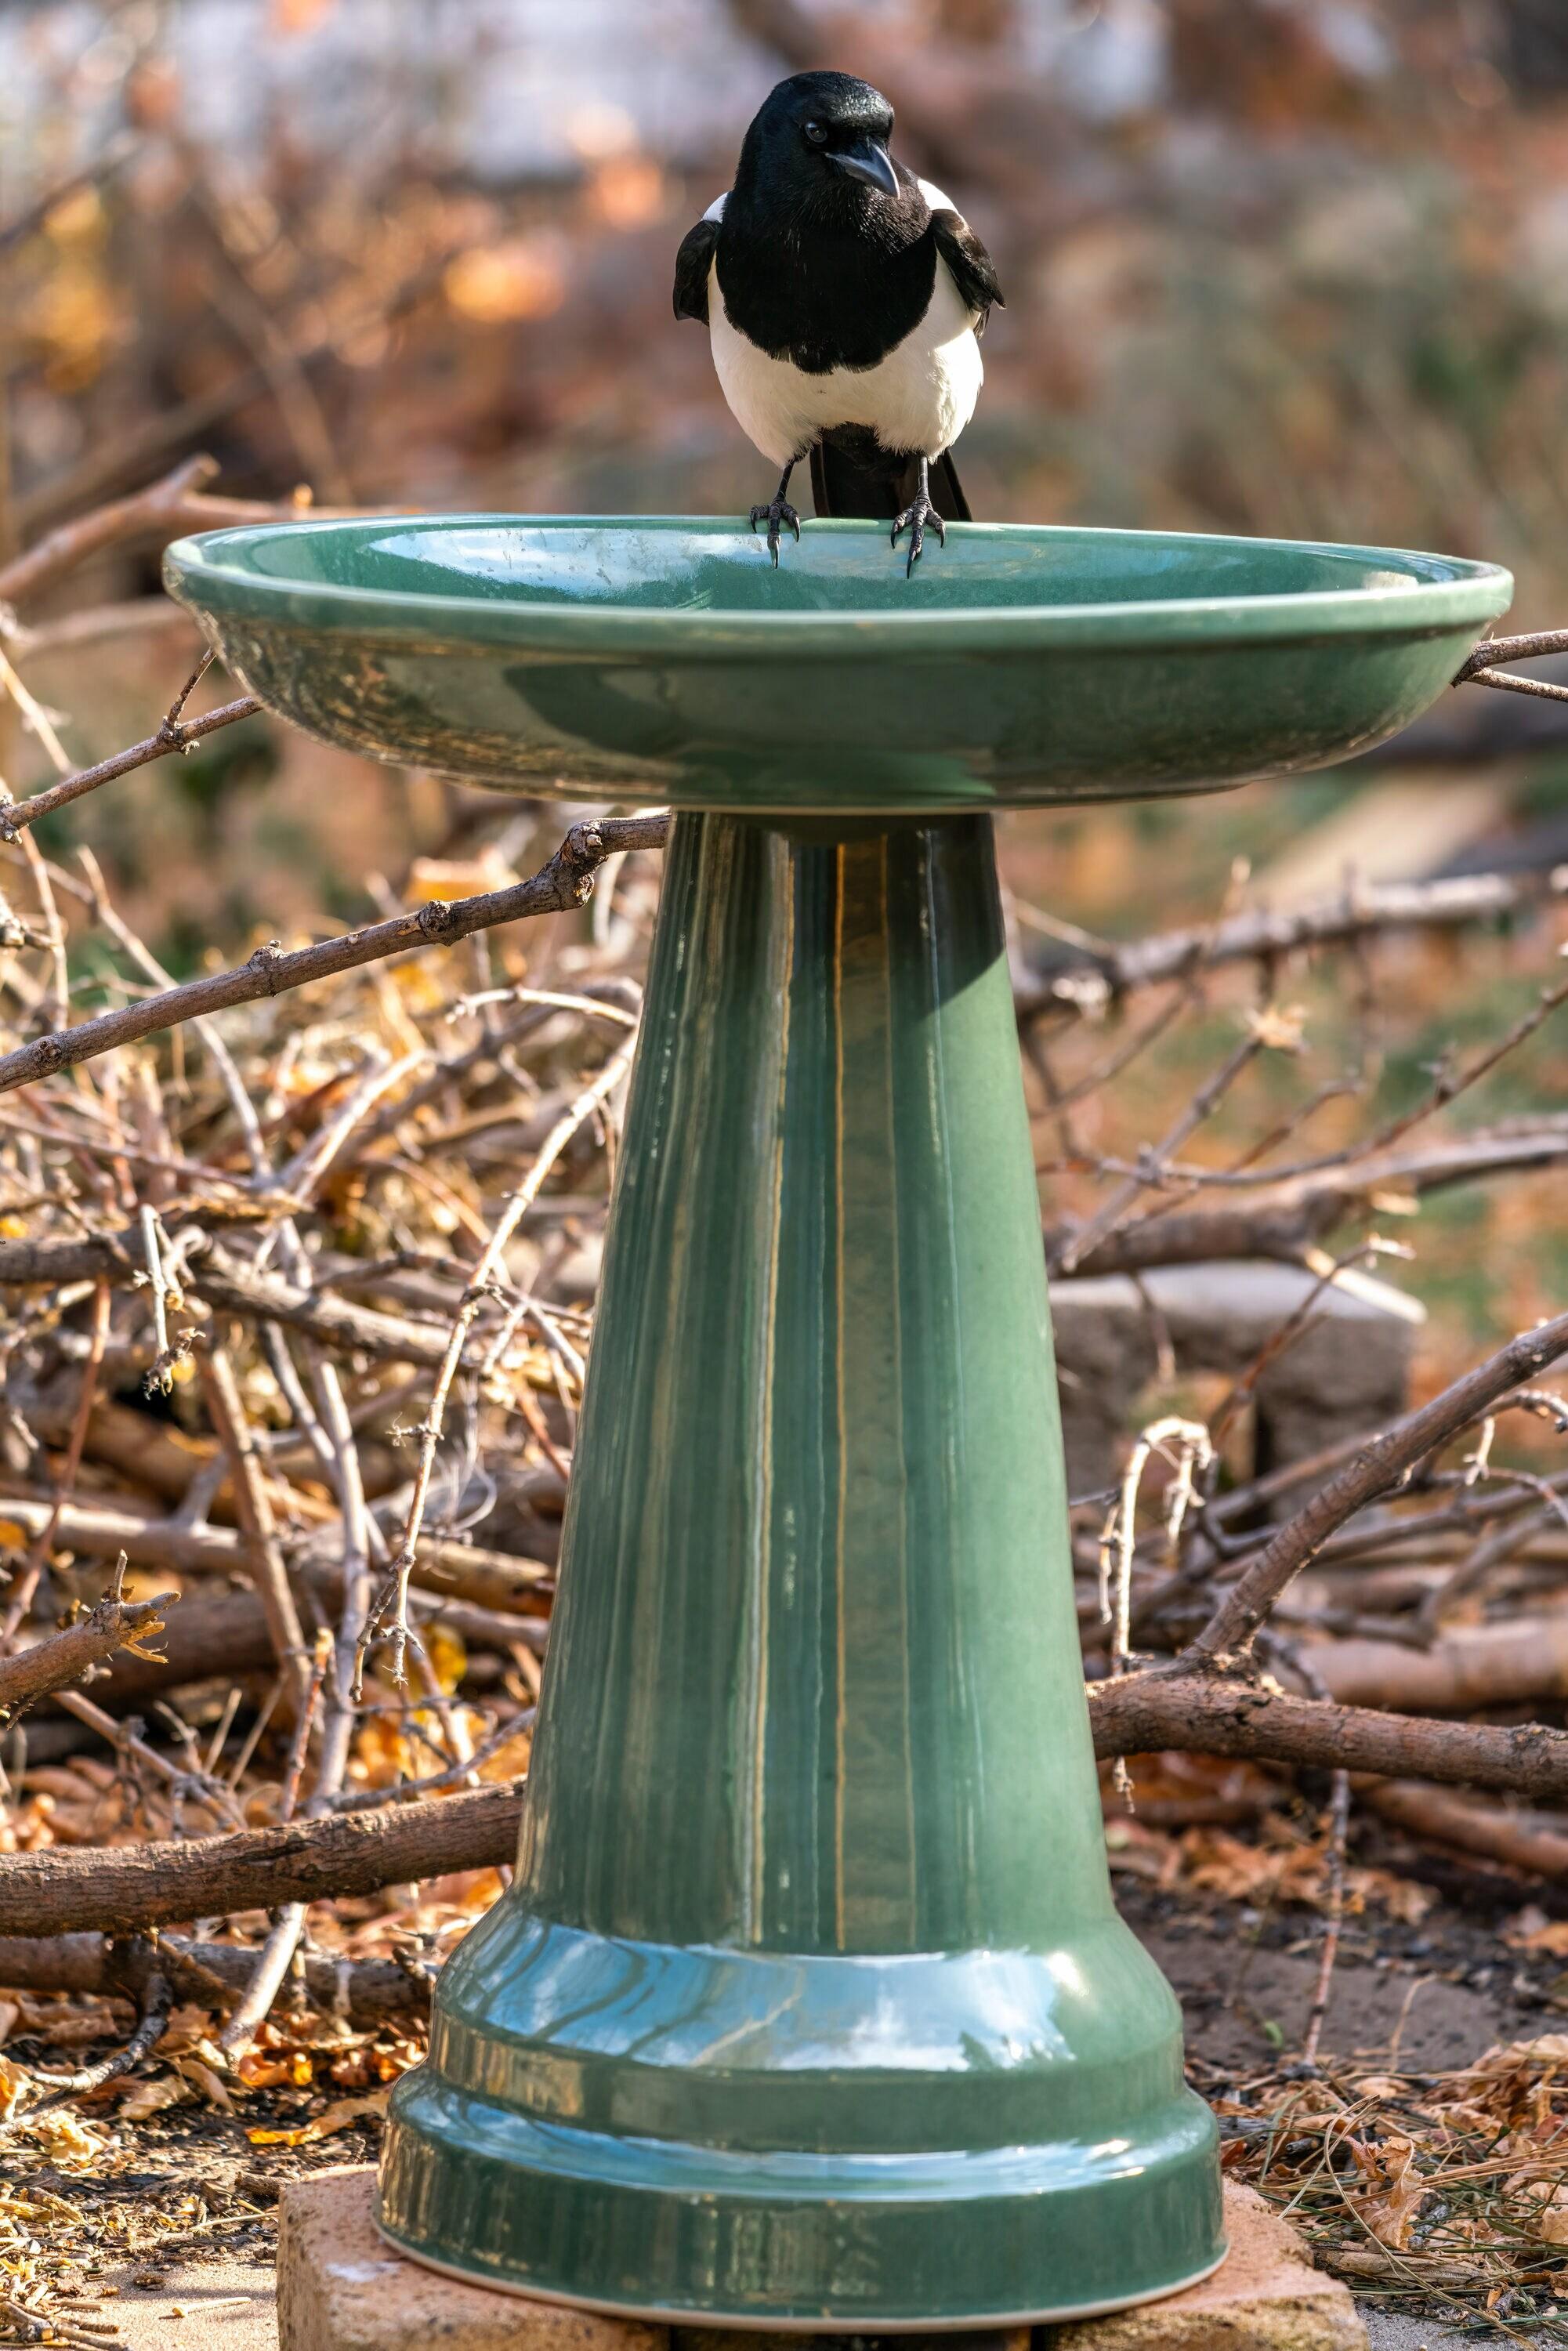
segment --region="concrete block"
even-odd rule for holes
[[[375,2168],[366,2165],[327,2172],[286,2185],[279,2204],[277,2329],[279,2351],[667,2351],[669,2330],[466,2284],[407,2260],[386,2243],[373,2225]]]
[[[1027,2325],[938,2332],[816,2335],[808,2332],[675,2326],[671,2331],[672,2351],[809,2351],[809,2346],[824,2346],[824,2351],[1030,2351],[1035,2331]]]
[[[1040,2331],[1051,2351],[1367,2351],[1367,2333],[1346,2286],[1312,2267],[1301,2238],[1253,2191],[1227,2182],[1224,2212],[1230,2252],[1216,2275],[1178,2295],[1112,2316]]]
[[[1309,1299],[1308,1323],[1262,1373],[1256,1384],[1257,1470],[1284,1467],[1350,1435],[1370,1431],[1406,1409],[1412,1353],[1425,1312],[1418,1301],[1375,1278],[1350,1269],[1314,1298],[1317,1279],[1303,1269],[1267,1260],[1240,1260],[1155,1269],[1136,1283],[1123,1276],[1053,1281],[1051,1294],[1071,1491],[1099,1491],[1117,1480],[1131,1437],[1148,1417],[1142,1394],[1155,1379],[1162,1343],[1168,1344],[1178,1374],[1216,1374],[1233,1379],[1248,1369],[1266,1344]]]

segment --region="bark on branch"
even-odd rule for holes
[[[0,1489],[0,1525],[13,1524],[29,1540],[36,1540],[54,1521],[54,1539],[59,1549],[96,1558],[114,1558],[122,1549],[133,1563],[220,1574],[246,1573],[247,1552],[244,1539],[233,1529],[146,1513],[110,1500],[57,1503],[37,1495],[7,1495]],[[539,1589],[550,1585],[554,1571],[546,1562],[433,1534],[422,1535],[413,1582],[443,1595],[460,1597],[489,1611],[523,1612]],[[303,1540],[307,1557],[295,1565],[307,1581],[330,1583],[332,1549],[342,1542],[341,1520],[330,1515],[309,1526]],[[180,1642],[182,1627],[205,1603],[200,1594],[188,1594],[166,1628],[165,1646]]]
[[[1206,1182],[1201,1207],[1151,1209],[1134,1222],[1118,1227],[1073,1262],[1078,1276],[1146,1272],[1162,1267],[1257,1257],[1296,1264],[1372,1195],[1392,1192],[1419,1196],[1460,1184],[1552,1166],[1568,1157],[1568,1119],[1549,1117],[1515,1122],[1446,1140],[1425,1149],[1406,1148],[1375,1152],[1278,1183],[1228,1184],[1221,1174]],[[1079,1228],[1061,1225],[1046,1232],[1047,1259],[1053,1270],[1062,1264]]]
[[[168,1593],[151,1602],[127,1603],[106,1598],[76,1625],[0,1660],[0,1716],[81,1680],[89,1670],[129,1644],[154,1636],[164,1630],[162,1610],[172,1605],[178,1595]]]
[[[1561,1802],[1568,1793],[1568,1734],[1539,1725],[1503,1727],[1411,1718],[1282,1693],[1270,1687],[1210,1674],[1172,1675],[1143,1673],[1091,1687],[1090,1708],[1096,1755],[1103,1758],[1173,1750],[1401,1778],[1413,1776]]]
[[[1252,1193],[1223,1192],[1211,1205],[1158,1214],[1112,1233],[1082,1259],[1075,1271],[1086,1277],[1231,1259],[1272,1259],[1294,1264],[1369,1194],[1388,1190],[1421,1195],[1453,1185],[1549,1167],[1568,1157],[1568,1118],[1524,1121],[1470,1134],[1424,1151],[1389,1152]],[[447,1329],[298,1289],[277,1275],[258,1274],[216,1249],[188,1258],[183,1286],[188,1293],[226,1312],[289,1323],[332,1345],[348,1345],[376,1358],[436,1366],[444,1352]],[[119,1233],[67,1239],[0,1241],[0,1287],[134,1277],[135,1230],[127,1227]],[[1045,1236],[1048,1260],[1054,1265],[1073,1237],[1072,1228],[1051,1228]],[[204,1209],[193,1221],[232,1221]]]
[[[621,852],[662,847],[670,820],[662,810],[651,815],[575,825],[539,873],[505,889],[448,903],[437,901],[329,940],[287,953],[273,944],[262,946],[242,966],[183,984],[70,1028],[56,1030],[0,1058],[0,1092],[8,1092],[182,1023],[305,985],[410,950],[449,946],[498,924],[583,905],[591,892],[593,873],[607,858]]]
[[[112,547],[170,539],[191,533],[267,521],[329,517],[335,509],[292,501],[274,502],[224,498],[204,494],[221,468],[210,455],[197,455],[181,463],[161,480],[134,494],[105,505],[59,527],[0,569],[0,601],[16,609],[45,593],[94,556]]]
[[[1568,688],[1539,679],[1509,675],[1499,664],[1561,654],[1568,651],[1568,632],[1552,632],[1482,641],[1472,652],[1454,680],[1455,686],[1470,683],[1497,690],[1568,702]]]
[[[385,1886],[510,1862],[515,1856],[522,1799],[520,1783],[507,1782],[446,1798],[338,1813],[277,1827],[168,1844],[92,1849],[59,1849],[0,1857],[0,1917],[13,1936],[48,1936],[87,1929],[117,1934],[200,1917],[373,1893]]]
[[[1465,1714],[1490,1708],[1568,1696],[1568,1618],[1560,1614],[1540,1614],[1458,1628],[1439,1635],[1426,1648],[1390,1639],[1354,1637],[1314,1643],[1302,1653],[1332,1698],[1349,1706],[1385,1707],[1410,1714]]]
[[[150,1846],[59,1850],[0,1857],[0,1915],[13,1937],[53,1937],[89,1929],[115,1934],[271,1905],[368,1894],[390,1884],[509,1863],[514,1857],[523,1797],[520,1782],[445,1798],[354,1812],[281,1827]],[[1210,1674],[1172,1677],[1142,1673],[1092,1688],[1090,1709],[1096,1753],[1102,1758],[1169,1749],[1483,1787],[1557,1802],[1568,1797],[1568,1734],[1539,1726],[1502,1728],[1410,1719],[1299,1698]]]
[[[7,805],[0,816],[0,839],[14,841],[24,828],[107,783],[170,754],[185,751],[195,742],[260,710],[258,699],[246,695],[189,720],[168,715],[152,736],[19,801]]]
[[[1568,1836],[1558,1831],[1517,1819],[1502,1808],[1465,1800],[1425,1781],[1371,1782],[1358,1791],[1364,1802],[1378,1814],[1415,1836],[1435,1840],[1481,1858],[1552,1878],[1568,1877]]]

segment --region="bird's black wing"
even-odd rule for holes
[[[978,313],[975,332],[983,333],[990,308],[1005,306],[994,264],[984,246],[957,212],[949,208],[932,211],[931,223],[938,251],[968,308]]]
[[[690,230],[680,246],[676,258],[674,291],[674,308],[676,319],[691,318],[706,324],[709,317],[708,292],[710,275],[720,230],[720,220],[706,216]]]

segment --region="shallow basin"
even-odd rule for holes
[[[1512,579],[1498,566],[1402,551],[1202,536],[991,525],[954,526],[909,580],[878,525],[810,522],[775,570],[761,539],[728,519],[494,517],[303,521],[214,533],[169,549],[164,577],[247,689],[314,734],[368,755],[532,795],[664,798],[679,806],[754,811],[919,812],[1207,790],[1326,765],[1396,734],[1443,693],[1475,641],[1511,601]]]

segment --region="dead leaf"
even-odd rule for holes
[[[1409,2138],[1391,2137],[1374,2146],[1356,2141],[1353,2150],[1361,2168],[1385,2187],[1385,2194],[1363,2199],[1354,2199],[1359,2217],[1379,2241],[1396,2252],[1406,2249],[1411,2226],[1428,2192],[1429,2181],[1416,2171],[1416,2144]]]
[[[1305,1009],[1302,1006],[1269,1006],[1251,1008],[1247,1014],[1249,1033],[1266,1050],[1297,1052],[1301,1049],[1304,1035]]]
[[[240,2060],[236,2070],[246,2089],[266,2089],[280,2086],[305,2088],[311,2085],[314,2074],[312,2060],[303,2050],[296,2050],[277,2056],[253,2049]]]
[[[183,2092],[179,2080],[165,2076],[156,2081],[139,2081],[128,2085],[127,2093],[121,2099],[118,2109],[120,2120],[134,2123],[142,2121],[182,2102]]]
[[[23,2070],[0,2055],[0,2122],[9,2121],[25,2103],[28,2091],[28,2078]]]
[[[1524,1911],[1513,1922],[1505,1938],[1511,1949],[1557,1957],[1568,1957],[1568,1920],[1544,1921],[1540,1911]]]
[[[338,2134],[361,2116],[384,2114],[388,2093],[384,2090],[338,2101],[304,2125],[292,2129],[250,2128],[246,2135],[252,2143],[260,2146],[298,2147]]]
[[[210,2104],[227,2113],[235,2112],[233,2100],[223,2079],[211,2064],[193,2055],[184,2054],[172,2061],[178,2073],[202,2094]]]

